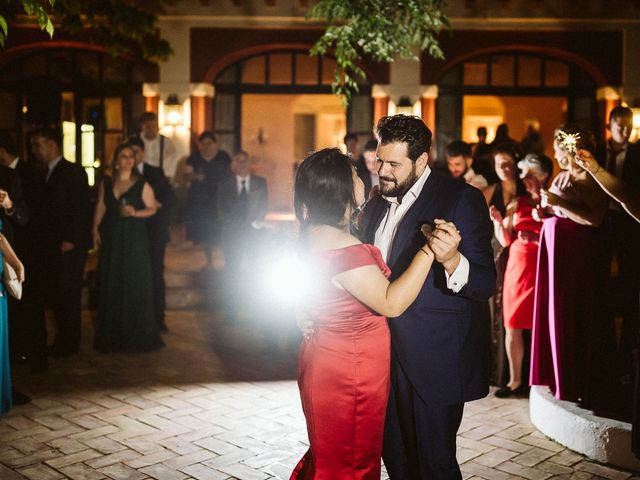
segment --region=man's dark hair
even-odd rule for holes
[[[466,158],[472,158],[472,150],[470,144],[467,143],[461,140],[455,140],[447,145],[445,148],[445,152],[447,157],[455,157],[462,156]]]
[[[327,148],[312,154],[306,158],[298,168],[295,179],[294,194],[294,205],[296,216],[304,228],[313,225],[327,225],[338,227],[344,225],[345,213],[349,207],[356,208],[354,193],[353,171],[350,158],[336,148]]]
[[[350,140],[358,141],[358,135],[352,132],[349,132],[344,136],[343,141],[345,144]]]
[[[143,140],[138,136],[131,136],[127,139],[126,144],[130,146],[136,146],[140,148],[144,151],[145,149],[145,145]]]
[[[140,123],[144,123],[150,121],[157,121],[158,117],[156,113],[150,111],[146,111],[141,115],[140,119]]]
[[[482,136],[486,137],[487,135],[487,128],[483,126],[481,126],[477,128],[477,135],[478,137]]]
[[[0,148],[4,148],[9,155],[17,156],[17,147],[16,142],[12,135],[7,132],[0,132]]]
[[[59,148],[62,144],[62,135],[60,129],[56,129],[49,127],[42,127],[44,128],[39,128],[32,131],[30,135],[31,139],[40,137],[45,139],[54,141]]]
[[[387,144],[397,142],[407,142],[407,155],[414,163],[422,153],[429,153],[431,145],[432,133],[420,117],[408,115],[399,114],[397,115],[384,117],[379,120],[376,129],[377,135],[381,144]]]
[[[364,152],[373,151],[377,151],[378,141],[374,139],[369,139],[365,144],[362,151]]]
[[[612,109],[609,115],[609,120],[608,118],[609,125],[613,121],[622,118],[633,118],[633,112],[631,108],[623,106],[617,106]]]
[[[214,133],[209,130],[205,130],[207,131],[203,131],[198,137],[199,142],[204,140],[208,138],[212,140],[213,142],[217,143],[216,137]]]

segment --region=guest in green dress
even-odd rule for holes
[[[3,283],[0,281],[0,413],[4,413],[11,409],[12,405],[12,395],[8,338],[8,328],[7,293]],[[3,259],[12,266],[16,272],[19,281],[22,283],[25,277],[25,271],[23,265],[15,254],[11,246],[4,235],[0,234],[0,278],[1,280],[4,266],[2,260]],[[0,221],[0,231],[3,225]]]
[[[97,329],[94,344],[95,349],[102,352],[143,352],[158,349],[164,345],[154,316],[150,259],[145,219],[156,213],[157,203],[152,190],[134,166],[134,151],[126,144],[121,144],[116,149],[113,162],[114,170],[112,177],[105,176],[99,188],[98,201],[94,216],[93,228],[94,246],[100,249],[99,266],[99,294],[97,316]]]

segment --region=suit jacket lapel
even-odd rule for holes
[[[439,178],[435,172],[431,171],[418,197],[414,203],[409,209],[397,227],[395,236],[393,240],[388,265],[392,266],[396,261],[403,250],[407,242],[421,226],[417,224],[421,216],[424,218],[424,214],[427,210],[435,198],[440,184]]]

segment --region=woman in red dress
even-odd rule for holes
[[[390,272],[376,247],[362,243],[349,233],[349,220],[357,205],[364,201],[364,187],[350,163],[349,158],[336,149],[326,149],[310,155],[299,167],[295,182],[295,210],[301,225],[301,249],[303,257],[314,272],[313,292],[304,310],[313,325],[307,329],[300,351],[298,380],[303,410],[306,418],[310,448],[292,473],[291,479],[380,479],[384,419],[389,390],[390,341],[386,316],[397,317],[415,300],[434,260],[434,255],[425,243],[404,274],[391,283],[386,279]],[[455,225],[437,224],[440,234],[457,235]]]
[[[504,276],[503,301],[503,315],[505,331],[505,347],[509,363],[509,382],[494,393],[496,397],[503,398],[524,391],[525,387],[522,382],[522,365],[525,351],[523,329],[532,329],[539,236],[542,224],[539,218],[534,219],[533,210],[539,207],[541,189],[546,188],[553,170],[552,160],[543,155],[529,154],[517,164],[527,193],[518,197],[508,205],[504,218],[498,209],[491,205],[490,212],[495,230],[495,236],[503,247],[509,247],[510,251]]]

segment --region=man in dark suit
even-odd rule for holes
[[[34,132],[29,143],[36,158],[45,165],[45,181],[41,191],[42,203],[34,218],[34,232],[36,267],[34,274],[38,294],[40,322],[39,335],[46,337],[44,318],[45,305],[51,306],[55,318],[56,334],[50,352],[53,356],[64,357],[79,352],[81,329],[81,292],[87,251],[91,245],[91,206],[86,172],[81,166],[65,160],[61,154],[59,132],[46,128]]]
[[[165,286],[164,271],[166,246],[170,239],[169,227],[170,221],[170,210],[174,201],[173,191],[167,178],[162,169],[144,162],[145,144],[139,137],[131,137],[127,142],[134,152],[136,166],[153,190],[158,206],[156,214],[148,218],[146,222],[148,232],[152,274],[154,306],[154,311],[159,329],[164,332],[168,331],[165,321],[165,311],[166,307],[165,296]]]
[[[479,190],[466,184],[434,174],[428,165],[432,134],[419,117],[397,115],[382,118],[377,125],[380,196],[372,198],[365,207],[360,224],[362,241],[377,245],[392,271],[391,280],[395,279],[406,269],[425,240],[420,228],[430,229],[429,243],[437,259],[416,301],[400,317],[388,319],[392,339],[391,388],[384,433],[383,458],[391,479],[461,479],[461,473],[456,458],[456,434],[462,418],[464,403],[488,395],[489,326],[482,314],[484,303],[494,293],[496,277],[491,248],[492,229],[483,197]]]
[[[240,288],[243,283],[242,279],[241,264],[243,257],[246,257],[250,265],[254,266],[255,257],[258,250],[259,223],[264,219],[268,208],[268,193],[266,181],[263,177],[251,174],[250,160],[247,152],[241,151],[233,157],[231,168],[233,175],[222,179],[218,186],[218,217],[220,221],[225,267],[226,284],[230,291],[228,296],[230,303],[226,308],[228,321],[233,321],[237,313],[237,305],[244,299],[236,298],[239,291],[246,291],[246,288]]]
[[[618,267],[618,282],[615,291],[619,292],[619,299],[616,303],[622,307],[620,312],[614,312],[622,315],[623,321],[620,342],[620,375],[627,375],[631,372],[632,352],[636,347],[640,324],[640,313],[638,309],[638,297],[640,290],[640,249],[640,225],[612,199],[606,221],[610,240],[610,258],[616,255]],[[609,115],[608,124],[611,136],[604,146],[600,146],[597,157],[600,163],[608,172],[620,179],[630,189],[640,192],[640,145],[629,142],[633,127],[633,113],[630,108],[619,106],[613,109]]]
[[[33,177],[29,175],[32,171],[26,164],[24,160],[18,159],[16,142],[8,133],[0,132],[0,194],[3,198],[0,211],[0,218],[2,222],[2,230],[28,271],[32,270],[30,258],[32,250],[27,241],[29,215],[34,209],[35,205],[30,205],[34,199],[27,196],[31,191]],[[28,314],[30,301],[29,287],[31,283],[28,277],[23,284],[23,296],[20,302],[9,295],[10,348],[12,357],[25,359],[29,356],[33,362],[32,349],[31,326],[33,322]],[[39,365],[34,366],[34,370],[42,370],[47,357],[39,359]],[[25,195],[23,197],[23,178],[26,183]]]

